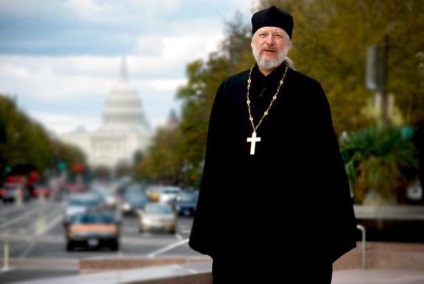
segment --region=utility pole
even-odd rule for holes
[[[386,127],[390,124],[390,120],[388,114],[389,101],[388,100],[388,64],[389,46],[390,48],[389,41],[389,37],[390,36],[386,35],[383,42],[382,47],[382,80],[381,97],[382,95],[381,102],[381,121],[382,127]]]
[[[390,125],[389,110],[388,81],[388,61],[390,44],[388,34],[384,38],[383,43],[373,45],[368,48],[367,52],[367,56],[366,77],[365,84],[368,89],[372,91],[375,91],[380,94],[381,98],[379,108],[380,106],[379,119],[381,128]]]

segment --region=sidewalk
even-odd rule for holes
[[[91,258],[79,260],[79,275],[57,277],[40,280],[35,280],[18,283],[39,284],[125,284],[129,283],[152,284],[212,284],[211,273],[212,264],[209,257],[181,258],[165,257],[147,258],[135,257],[123,258],[110,257],[112,258]],[[424,284],[424,243],[398,243],[368,242],[364,251],[361,242],[356,248],[349,252],[334,263],[333,278],[332,284]],[[11,261],[11,266],[20,266],[20,268],[35,269],[34,262],[31,267],[28,263]],[[41,265],[46,265],[46,263],[35,263]]]
[[[201,284],[212,284],[210,275],[211,267],[211,262],[203,262],[201,263],[193,263],[177,265],[167,265],[160,267],[150,267],[93,273],[84,274],[57,278],[52,278],[22,282],[20,284],[97,284],[118,284],[133,283],[178,284],[183,283],[188,284],[192,283]],[[424,270],[410,270],[372,269],[355,269],[353,270],[335,270],[333,274],[333,279],[332,284],[424,284]]]
[[[424,284],[424,270],[408,270],[404,269],[400,270],[378,269],[356,269],[354,270],[335,270],[333,273],[333,279],[332,284]]]

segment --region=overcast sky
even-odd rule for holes
[[[225,33],[225,22],[233,20],[236,12],[240,12],[249,21],[255,0],[70,0],[0,0],[0,93],[15,97],[19,108],[35,120],[43,124],[45,128],[57,134],[71,131],[80,126],[84,126],[89,131],[95,130],[100,126],[104,100],[110,90],[119,79],[121,58],[126,57],[130,82],[139,93],[147,120],[154,127],[165,124],[172,108],[178,113],[180,109],[175,97],[177,88],[186,82],[185,68],[188,63],[198,59],[206,59],[210,52],[217,51]]]

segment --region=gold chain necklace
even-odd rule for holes
[[[287,65],[284,72],[284,73],[280,81],[275,94],[274,94],[270,103],[268,107],[264,112],[257,125],[255,126],[253,118],[251,113],[250,100],[250,94],[249,96],[251,81],[251,74],[254,66],[250,69],[249,76],[247,82],[247,86],[246,101],[248,110],[249,118],[251,124],[253,129],[252,136],[247,138],[247,142],[251,143],[250,154],[250,155],[254,155],[255,153],[255,146],[256,142],[260,142],[261,138],[256,136],[256,131],[261,124],[265,117],[268,115],[269,111],[273,104],[276,99],[280,89],[284,82],[285,77],[288,69]]]

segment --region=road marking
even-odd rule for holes
[[[29,216],[33,215],[38,212],[42,208],[35,207],[33,208],[22,215],[21,215],[18,217],[10,219],[8,222],[3,223],[0,225],[0,229],[2,229],[10,225],[28,217]],[[34,214],[33,211],[36,211]]]
[[[184,245],[188,243],[188,239],[184,239],[184,240],[178,242],[165,247],[152,252],[147,255],[148,258],[153,258],[157,256],[158,255],[173,249],[179,246]]]

